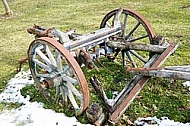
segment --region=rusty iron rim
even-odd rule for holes
[[[141,22],[144,27],[148,33],[150,40],[151,43],[153,39],[154,39],[155,35],[155,34],[150,24],[145,17],[144,17],[139,13],[131,9],[123,9],[123,13],[131,16],[138,20],[140,22]],[[118,11],[118,9],[116,9],[114,10],[109,12],[103,19],[101,23],[100,28],[104,28],[106,24],[106,23],[112,16],[116,15],[116,14]]]
[[[37,43],[44,42],[42,43],[50,45],[52,46],[60,52],[64,57],[72,68],[72,70],[74,70],[75,75],[77,78],[80,88],[80,89],[82,96],[82,100],[79,107],[80,107],[80,109],[76,111],[75,110],[75,115],[78,116],[82,114],[85,110],[88,107],[90,98],[89,97],[89,91],[86,79],[80,67],[74,58],[66,48],[55,40],[51,38],[47,37],[42,37],[33,41],[30,45],[28,50],[29,64],[30,69],[33,77],[36,83],[37,80],[36,79],[35,71],[36,72],[33,67],[34,67],[32,59],[33,58],[32,56],[34,52],[33,48]],[[41,90],[40,88],[39,90]],[[42,95],[44,95],[43,93]]]

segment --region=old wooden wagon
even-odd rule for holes
[[[161,66],[165,61],[177,48],[178,44],[165,39],[164,37],[156,36],[153,30],[147,20],[142,15],[135,11],[130,9],[124,9],[120,8],[110,12],[104,17],[98,30],[85,34],[78,34],[74,28],[67,31],[63,32],[55,28],[46,28],[36,25],[29,29],[28,32],[35,35],[35,40],[29,45],[28,54],[29,66],[36,85],[44,98],[53,103],[61,104],[66,108],[73,111],[78,117],[85,111],[93,123],[100,126],[104,120],[108,120],[113,123],[115,123],[142,89],[151,76],[174,78],[188,80],[190,80],[190,66],[178,66],[161,68]],[[89,88],[87,81],[82,69],[83,66],[100,71],[99,69],[105,69],[108,73],[113,75],[113,77],[121,77],[112,85],[123,87],[119,94],[118,94],[110,101],[104,90],[102,85],[94,73],[90,79],[91,83],[102,102],[103,109],[95,104],[89,106],[90,101]]]

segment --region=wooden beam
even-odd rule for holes
[[[173,70],[177,71],[190,72],[190,65],[186,65],[188,66],[168,66],[163,69],[167,70]]]
[[[177,70],[167,70],[163,69],[161,70],[157,69],[159,70],[151,69],[146,69],[140,68],[142,69],[135,69],[137,70],[133,69],[129,70],[128,68],[127,72],[129,73],[138,74],[136,75],[151,76],[158,77],[171,78],[185,80],[190,81],[190,72],[186,72]]]
[[[167,47],[158,45],[147,44],[139,43],[128,43],[130,42],[125,43],[117,42],[116,42],[111,41],[107,42],[107,45],[114,48],[127,49],[135,50],[146,51],[151,52],[160,53],[164,52]]]

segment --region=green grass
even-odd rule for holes
[[[76,0],[65,1],[59,0],[42,0],[38,1],[24,0],[10,0],[9,2],[10,6],[14,13],[13,18],[4,18],[3,15],[5,12],[3,4],[0,4],[0,92],[2,92],[6,86],[7,82],[16,74],[16,70],[18,66],[18,60],[26,57],[29,44],[34,40],[34,37],[26,32],[26,29],[30,27],[34,24],[42,25],[48,28],[55,27],[64,31],[71,28],[76,28],[78,33],[87,33],[98,29],[101,21],[108,12],[112,10],[120,7],[133,9],[141,13],[150,23],[156,34],[164,36],[170,40],[178,42],[180,46],[175,53],[175,55],[169,57],[164,65],[164,66],[175,65],[185,65],[190,64],[190,55],[189,51],[190,45],[190,37],[189,33],[190,25],[190,6],[189,8],[190,3],[186,0],[172,0],[168,1],[164,0],[146,0],[140,1],[132,0],[128,1],[124,0],[81,0],[80,2]],[[176,121],[186,122],[190,120],[190,110],[181,110],[180,108],[190,106],[188,90],[181,85],[182,81],[171,82],[172,79],[152,78],[139,95],[130,106],[124,114],[126,116],[131,120],[136,120],[138,117],[155,116],[161,117],[166,116]],[[93,88],[89,86],[91,93],[91,102],[97,101],[97,96],[94,92]],[[107,83],[109,80],[109,75],[105,72],[104,76],[108,76],[108,80],[102,80],[102,83],[106,85],[105,88],[109,91],[109,87]],[[63,111],[55,106],[50,106],[46,106],[57,111]],[[126,123],[126,120],[121,118],[118,124]],[[85,116],[79,117],[82,122],[85,122]],[[0,107],[4,109],[5,104],[1,103]],[[27,89],[36,94],[35,90]],[[28,69],[28,64],[25,64],[25,69]],[[35,100],[41,100],[39,96]],[[13,108],[12,104],[7,108]],[[86,73],[87,78],[89,78],[88,73]]]

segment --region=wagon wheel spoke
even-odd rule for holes
[[[80,115],[88,106],[89,102],[89,94],[86,80],[84,75],[81,69],[76,61],[72,55],[63,46],[55,40],[50,38],[40,38],[35,40],[31,43],[31,44],[28,51],[29,63],[30,69],[35,82],[37,86],[42,94],[43,98],[44,97],[49,101],[53,103],[55,102],[58,103],[62,102],[65,104],[71,103],[71,106],[67,107],[69,106],[64,105],[64,108],[70,110],[68,111],[73,111],[76,115]]]
[[[51,52],[50,51],[49,47],[46,45],[45,44],[45,49],[51,63],[53,65],[56,67],[57,66],[56,61]]]
[[[57,51],[59,50],[54,51],[56,52],[56,59],[57,63],[56,61],[57,69],[59,71],[63,69],[63,67],[61,61],[61,54]]]
[[[60,89],[63,102],[64,106],[67,102],[67,92],[65,91],[66,89],[62,86],[60,86]]]
[[[49,74],[42,74],[36,73],[36,77],[39,78],[45,78],[49,76]]]
[[[128,58],[131,62],[133,67],[137,67],[135,62],[131,55],[130,51],[126,51],[126,53]]]
[[[69,90],[66,91],[69,99],[71,103],[76,111],[79,110],[79,107],[74,97],[73,93]]]
[[[126,33],[127,25],[127,21],[128,15],[124,15],[124,24],[123,22],[124,28],[122,33],[124,33],[122,35],[125,40],[126,38]]]
[[[70,86],[71,85],[73,84],[71,84],[70,83],[69,87],[67,83],[63,83],[63,86],[60,86],[61,94],[63,101],[63,105],[67,106],[68,104],[67,102],[69,98],[69,100],[75,110],[78,111],[80,109],[77,103],[79,99],[82,103],[82,97],[80,93],[78,91],[74,86]]]
[[[132,39],[127,42],[135,42],[135,41],[143,39],[148,37],[148,35],[143,35],[143,36],[133,39]]]
[[[66,82],[64,85],[64,90],[68,98],[68,100],[69,98],[72,105],[73,105],[74,109],[77,109],[75,110],[79,109],[79,107],[77,103],[77,100],[79,100],[75,97],[73,96],[75,95],[73,91],[75,89],[75,91],[79,93],[76,89],[74,88],[76,87],[68,87]],[[72,85],[72,84],[71,83],[71,85]],[[81,94],[79,94],[79,95],[80,95]],[[81,99],[80,98],[80,100],[81,100]]]
[[[130,39],[128,38],[132,36],[136,29],[140,26],[140,22],[138,22],[134,27],[128,34],[125,38],[125,40],[126,40]],[[126,23],[126,25],[127,25],[127,24]],[[126,31],[125,30],[125,32],[126,32]]]
[[[148,61],[145,59],[135,51],[134,50],[130,50],[130,54],[131,53],[135,56],[140,60],[145,63]]]
[[[108,20],[106,23],[106,27],[107,27],[111,28],[112,26],[112,25]]]
[[[77,80],[73,78],[68,76],[64,76],[63,79],[63,80],[74,84],[78,84],[78,81]]]
[[[59,101],[60,94],[61,90],[60,92],[60,87],[58,86],[56,86],[56,91],[55,98],[55,102],[58,103]]]
[[[33,59],[33,63],[34,62],[39,66],[45,70],[47,70],[49,72],[53,71],[52,70],[52,68],[47,65],[36,59]]]
[[[73,94],[80,100],[82,100],[82,96],[79,92],[71,83],[68,82],[64,85],[71,91],[72,91]]]
[[[36,48],[35,51],[38,55],[40,58],[41,56],[41,58],[46,64],[50,66],[51,64],[50,59],[42,52],[43,51],[39,49],[41,48]]]

